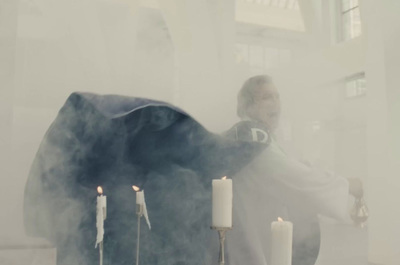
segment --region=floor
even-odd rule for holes
[[[367,265],[367,228],[355,227],[351,225],[344,225],[322,222],[321,227],[322,240],[320,254],[316,265]],[[0,265],[56,265],[56,249],[44,240],[22,238],[24,239],[6,239],[4,238],[0,240]]]
[[[367,256],[368,246],[368,237],[367,233],[368,227],[358,227],[351,225],[335,224],[327,222],[321,222],[321,245],[320,254],[316,265],[364,265],[368,264]]]
[[[47,242],[43,240],[34,239],[28,238],[0,238],[0,265],[56,265],[56,249]]]

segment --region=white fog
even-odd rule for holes
[[[212,135],[222,135],[241,119],[237,115],[238,94],[244,82],[252,76],[268,75],[280,95],[280,121],[273,137],[285,153],[319,172],[328,172],[346,178],[356,178],[362,183],[364,200],[369,210],[369,219],[361,226],[354,225],[353,220],[338,220],[318,214],[321,239],[316,265],[396,265],[400,264],[400,130],[400,0],[95,0],[0,0],[0,210],[0,264],[15,265],[56,265],[60,252],[50,238],[35,238],[26,234],[24,220],[24,199],[28,176],[35,174],[35,156],[47,162],[39,167],[63,166],[59,174],[73,174],[76,164],[68,164],[61,149],[42,154],[38,151],[50,128],[62,126],[81,115],[87,118],[85,125],[95,133],[102,131],[121,137],[114,129],[114,121],[93,119],[84,100],[98,100],[85,93],[141,98],[165,102],[186,112],[167,110],[167,118],[189,114],[193,119],[191,125],[199,123]],[[163,179],[162,174],[125,166],[118,174],[125,177],[132,174],[154,177],[146,187],[160,187],[157,197],[166,204],[185,198],[190,198],[183,206],[184,224],[175,224],[170,220],[163,220],[170,230],[207,226],[207,234],[198,233],[198,238],[187,235],[183,230],[175,235],[184,246],[194,245],[195,249],[175,251],[173,243],[154,239],[142,219],[143,251],[172,253],[170,259],[161,261],[144,256],[143,264],[198,264],[189,259],[204,259],[202,264],[218,264],[218,232],[209,229],[211,222],[207,219],[211,206],[211,174],[204,184],[196,177],[202,169],[173,165],[176,176],[188,176],[180,190]],[[70,201],[61,200],[66,206],[62,234],[80,233],[78,220],[87,209]],[[80,258],[65,260],[57,265],[99,264],[87,259],[78,243],[68,254]],[[241,197],[246,189],[252,194],[253,188],[246,180],[242,193],[235,198],[235,185],[233,192],[233,209],[250,210],[240,202],[248,200],[247,196]],[[68,99],[73,92],[85,107],[61,117],[63,105],[70,112]],[[234,220],[233,230],[226,232],[228,265],[244,264],[229,254],[229,237],[236,238],[233,232],[241,230]],[[152,192],[144,186],[150,219],[163,218],[152,205]],[[248,225],[261,230],[270,228],[271,224],[250,216]],[[117,195],[104,192],[110,199],[134,194],[128,180],[128,190],[116,187]],[[113,142],[109,149],[120,163],[124,159],[119,143]],[[235,184],[235,174],[250,174],[257,172],[237,165],[232,178]],[[347,214],[355,202],[354,197],[346,195]],[[211,161],[220,159],[213,152],[202,165],[213,165]],[[248,246],[256,252],[264,244],[255,240]],[[111,167],[97,173],[102,178],[114,173]],[[53,200],[61,199],[64,187],[59,187]],[[105,236],[107,240],[107,221],[113,218],[111,207],[105,223]],[[213,145],[202,138],[193,146]],[[269,157],[269,145],[257,158]],[[294,197],[283,188],[280,197]],[[250,183],[262,190],[262,184],[255,179]],[[258,260],[261,265],[280,265]],[[92,208],[89,212],[95,212],[95,189]],[[104,265],[118,258],[105,258]],[[119,264],[134,264],[135,260],[124,261]],[[130,205],[123,205],[119,212],[129,209]],[[210,244],[206,245],[209,233],[213,236]],[[151,228],[157,233],[157,219]],[[123,99],[115,98],[115,104],[122,104]],[[266,168],[274,163],[261,162]],[[167,150],[153,155],[158,158]],[[176,261],[173,255],[185,257]],[[177,219],[180,213],[171,212]],[[80,145],[71,149],[85,149]],[[32,202],[30,211],[36,212]],[[210,201],[209,205],[195,206]],[[303,205],[308,211],[313,206]],[[162,138],[167,143],[171,138]]]

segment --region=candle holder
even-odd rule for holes
[[[139,265],[139,257],[140,239],[140,225],[141,217],[143,216],[144,208],[142,204],[136,204],[137,223],[137,240],[136,257],[136,265]]]
[[[99,247],[100,261],[99,260],[100,265],[103,265],[103,261],[104,249],[104,240],[99,243]],[[102,208],[103,216],[103,220],[106,220],[107,214],[106,207],[103,206]]]
[[[99,264],[102,265],[103,265],[103,241],[99,243],[99,256],[100,254],[99,260]]]
[[[221,265],[225,264],[225,258],[224,249],[225,237],[226,231],[230,230],[233,228],[231,227],[219,227],[211,226],[211,229],[216,230],[218,231],[220,244],[219,247],[219,265]]]
[[[354,225],[358,227],[364,227],[365,223],[367,220],[369,216],[369,211],[365,201],[363,197],[359,197],[361,198],[356,198],[353,206],[350,212],[350,216],[354,222]]]

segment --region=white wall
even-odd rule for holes
[[[400,11],[400,1],[367,1],[368,26],[368,45],[367,76],[369,84],[368,105],[368,170],[371,214],[369,232],[369,259],[372,263],[393,265],[400,263],[400,212],[397,208],[400,200],[400,181],[399,177],[400,173],[399,161],[400,153],[400,111],[399,107],[400,93],[400,54],[398,48],[400,44],[400,19],[398,15]]]
[[[8,26],[3,29],[1,37],[4,44],[0,50],[6,60],[0,60],[8,78],[2,78],[1,102],[2,160],[2,187],[0,207],[5,214],[0,220],[0,237],[22,237],[24,233],[22,223],[22,205],[24,185],[32,162],[41,140],[45,132],[70,93],[77,91],[83,91],[104,94],[119,94],[131,96],[147,97],[172,102],[174,66],[173,47],[162,17],[158,10],[138,8],[134,10],[128,5],[121,2],[97,1],[93,0],[74,2],[65,0],[56,2],[48,1],[31,2],[21,0],[19,7],[15,1],[7,1],[1,5],[1,10],[11,10],[7,7],[14,7],[13,12],[6,17]]]
[[[0,29],[0,144],[1,172],[0,207],[4,214],[0,221],[0,237],[22,235],[22,198],[24,185],[29,168],[42,137],[68,95],[74,91],[84,91],[146,97],[172,102],[184,108],[209,129],[218,132],[228,128],[235,120],[235,106],[236,94],[243,79],[252,72],[243,65],[234,65],[232,53],[235,40],[234,1],[181,1],[175,0],[159,1],[159,9],[140,9],[135,1],[103,1],[97,0],[77,1],[61,0],[56,2],[49,0],[36,1],[34,6],[28,4],[34,2],[6,0],[0,3],[1,18]],[[285,119],[292,125],[290,130],[295,153],[307,158],[314,155],[325,158],[325,166],[342,170],[344,174],[356,174],[353,168],[336,164],[335,136],[328,132],[318,138],[303,130],[308,121],[316,119],[333,119],[338,115],[364,122],[367,126],[369,196],[371,201],[370,256],[371,261],[384,264],[397,264],[399,239],[397,208],[399,184],[395,159],[388,162],[383,158],[400,156],[397,148],[398,140],[398,63],[398,3],[393,0],[374,2],[371,10],[379,9],[382,13],[377,17],[368,12],[371,33],[346,43],[327,46],[334,30],[320,43],[307,52],[303,45],[291,64],[270,73],[281,90]],[[362,103],[351,105],[340,103],[339,87],[334,83],[343,78],[367,70],[368,99]],[[368,119],[359,111],[368,105]],[[358,117],[345,116],[358,111]],[[388,225],[382,215],[391,217]],[[386,27],[394,30],[381,33]],[[387,139],[383,148],[381,139]],[[382,199],[382,193],[391,195]],[[314,145],[307,148],[308,141]],[[381,171],[390,166],[392,170]],[[346,147],[346,141],[341,144]],[[346,148],[340,151],[346,153]]]
[[[18,1],[1,1],[0,8],[0,84],[0,171],[1,180],[0,191],[0,196],[1,206],[3,212],[0,219],[0,227],[10,227],[14,220],[17,212],[21,212],[21,209],[15,190],[22,189],[18,182],[12,174],[12,138],[12,123],[13,95],[15,71],[16,32],[17,26],[17,9]],[[1,228],[0,234],[4,234],[7,229]]]
[[[235,94],[230,93],[233,62],[234,14],[234,1],[221,2],[165,1],[154,2],[151,9],[140,7],[139,1],[114,1],[98,0],[76,1],[63,0],[55,2],[50,0],[36,1],[23,1],[2,1],[0,11],[13,10],[1,18],[8,22],[1,29],[1,56],[6,60],[0,60],[6,78],[2,78],[1,103],[1,128],[2,187],[0,207],[7,215],[0,219],[0,237],[23,237],[22,211],[23,191],[28,172],[42,137],[70,93],[76,91],[144,97],[175,103],[190,113],[210,130],[219,132],[228,128],[235,120],[234,107]]]

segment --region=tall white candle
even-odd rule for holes
[[[271,265],[292,265],[292,242],[293,224],[287,221],[283,221],[280,217],[278,220],[271,223]]]
[[[101,201],[102,201],[102,205],[103,209],[106,209],[107,207],[107,196],[103,195],[100,195]]]
[[[232,227],[232,201],[233,197],[232,192],[232,179],[228,179],[227,180],[225,176],[223,179],[214,179],[212,182],[212,227],[228,228]]]
[[[103,189],[99,186],[97,189],[99,196],[97,196],[96,207],[96,224],[97,232],[95,248],[97,245],[103,241],[104,235],[104,221],[106,217],[105,212],[106,214],[106,196],[102,196]]]
[[[101,205],[103,213],[103,218],[105,221],[107,214],[107,196],[103,195],[103,191],[101,187],[99,185],[98,190],[98,191],[100,195],[99,195],[101,203]]]

